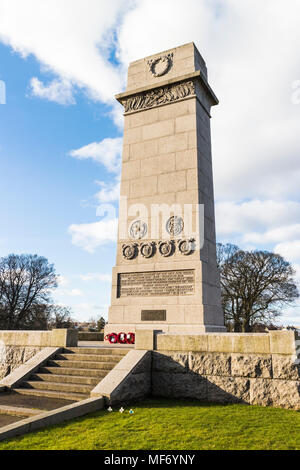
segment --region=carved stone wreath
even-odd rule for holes
[[[195,95],[195,91],[196,89],[194,81],[187,81],[174,85],[170,85],[163,87],[158,88],[154,90],[148,92],[135,95],[121,101],[125,109],[125,113],[128,113],[151,108],[162,105],[189,97]]]
[[[185,255],[189,255],[193,252],[195,251],[195,241],[194,239],[190,239],[188,240],[181,240],[178,244],[178,248],[181,254]]]
[[[162,256],[167,257],[173,254],[174,250],[174,242],[172,241],[165,241],[163,242],[159,242],[159,252]]]
[[[150,70],[150,71],[154,77],[160,77],[168,73],[172,67],[173,63],[173,53],[170,53],[170,54],[154,59],[149,60],[148,63]]]
[[[145,237],[147,233],[148,229],[147,224],[141,220],[135,220],[130,226],[129,233],[131,238],[134,239],[141,239]]]
[[[166,229],[170,236],[177,236],[182,233],[182,232],[184,228],[184,222],[182,218],[178,216],[173,216],[169,218],[166,224]]]
[[[131,260],[135,258],[137,254],[137,245],[135,244],[125,244],[124,246],[123,244],[122,251],[123,257],[128,260]]]
[[[151,243],[145,243],[141,245],[140,250],[141,255],[145,258],[149,258],[153,256],[155,253],[155,245],[157,245],[153,242],[149,242]]]

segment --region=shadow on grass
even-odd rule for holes
[[[172,408],[193,407],[197,407],[197,408],[201,407],[205,408],[216,407],[224,408],[225,407],[231,407],[237,405],[234,403],[222,403],[206,402],[197,400],[180,398],[181,399],[171,398],[167,398],[158,396],[154,398],[148,398],[140,402],[135,404],[135,407],[140,408]],[[247,403],[243,403],[238,405],[241,406],[250,407]]]

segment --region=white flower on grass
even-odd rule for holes
[[[120,413],[124,413],[124,411],[125,411],[123,407],[121,407],[119,411]]]
[[[108,412],[112,412],[113,410],[110,406],[107,410]]]

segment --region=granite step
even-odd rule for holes
[[[63,375],[47,374],[35,373],[37,374],[33,374],[30,378],[30,381],[39,381],[46,382],[61,383],[65,384],[65,383],[96,386],[99,382],[99,378],[94,378],[83,376]]]
[[[53,367],[57,366],[59,367],[70,368],[75,369],[73,368],[88,369],[93,369],[110,370],[117,364],[114,362],[99,362],[81,361],[61,360],[57,360],[56,359],[48,361],[48,365]]]
[[[90,392],[120,361],[128,352],[129,348],[125,349],[117,348],[80,348],[65,348],[58,354],[41,367],[19,386],[14,392],[24,395],[29,395],[33,397],[43,397],[79,401],[90,397]]]
[[[71,347],[69,348],[64,348],[63,353],[88,354],[87,355],[91,354],[100,355],[118,355],[123,357],[125,355],[132,349],[132,347],[124,348],[100,348],[78,347]]]
[[[41,367],[38,372],[40,374],[45,374],[52,375],[50,374],[59,375],[78,376],[94,378],[98,380],[99,381],[108,374],[109,370],[93,369],[88,369],[57,367],[50,367],[46,366],[48,367]]]
[[[90,394],[90,391],[95,387],[92,385],[85,385],[69,383],[46,382],[42,381],[33,381],[29,380],[31,381],[26,381],[22,382],[21,387],[22,388],[35,389],[44,390],[68,392],[72,393],[73,392],[75,393]]]
[[[114,355],[107,355],[87,354],[65,353],[61,354],[61,353],[57,355],[56,355],[55,359],[58,360],[70,360],[74,362],[80,361],[99,362],[110,362],[115,364],[119,362],[124,356]]]
[[[60,399],[75,401],[79,401],[84,400],[91,397],[90,396],[89,394],[77,393],[68,393],[59,391],[43,390],[23,388],[15,388],[14,392],[21,395],[28,395],[38,397],[42,397]]]
[[[30,417],[35,416],[42,413],[46,411],[47,410],[36,409],[21,407],[2,405],[0,405],[0,415],[18,416],[23,417]]]

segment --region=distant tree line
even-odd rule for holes
[[[295,272],[291,264],[279,255],[265,251],[245,251],[232,244],[219,244],[217,246],[217,261],[220,275],[222,302],[225,318],[225,323],[229,331],[241,332],[264,331],[267,326],[269,329],[276,328],[276,321],[282,314],[283,308],[292,305],[299,295],[295,279]],[[54,267],[46,258],[35,255],[16,255],[12,254],[6,257],[0,258],[0,329],[5,330],[35,329],[44,330],[55,328],[68,328],[75,327],[70,308],[56,305],[52,302],[51,293],[57,286],[57,277]],[[91,319],[90,326],[94,331],[101,331],[106,323],[103,317],[96,319]]]
[[[91,317],[88,322],[89,326],[88,325],[88,330],[92,332],[101,332],[103,331],[106,324],[106,320],[101,316],[100,316],[96,318],[95,317]]]
[[[270,330],[276,328],[276,320],[283,314],[283,308],[291,305],[298,298],[299,294],[295,280],[295,271],[290,263],[278,254],[266,251],[245,251],[232,244],[219,244],[217,246],[217,262],[220,273],[222,304],[225,317],[225,324],[229,330],[237,332],[263,331],[267,326]]]
[[[71,309],[53,304],[51,296],[52,290],[57,287],[57,276],[53,265],[49,263],[46,258],[35,255],[17,255],[11,254],[6,257],[0,258],[0,329],[5,330],[18,330],[22,329],[35,330],[45,330],[55,328],[69,328],[73,326],[73,321],[71,317]]]

